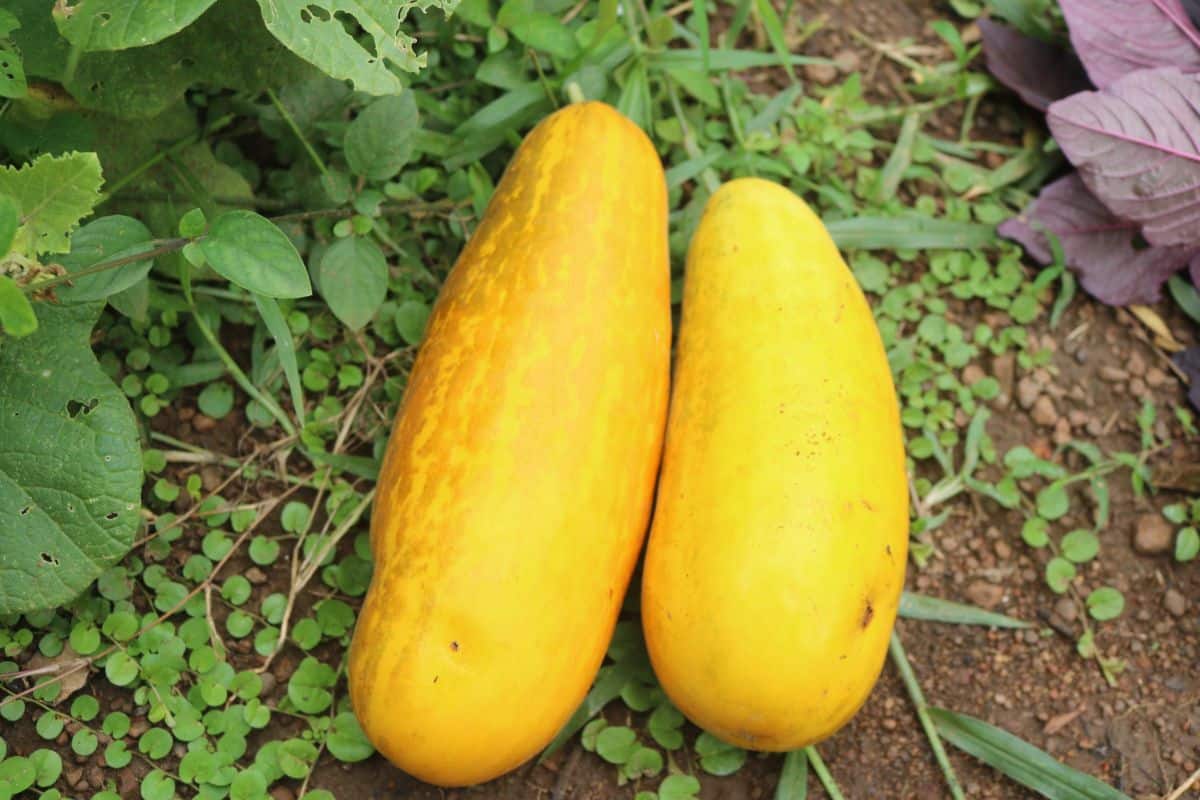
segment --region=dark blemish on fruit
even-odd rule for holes
[[[439,678],[439,676],[435,676],[433,680],[434,685],[435,684],[438,682]]]
[[[874,610],[870,601],[868,599],[861,623],[861,628],[866,629],[872,620],[874,615]]]
[[[450,644],[452,650],[456,652],[459,651],[460,647],[459,643],[456,641],[452,641]]]
[[[875,512],[876,510],[875,506],[866,499],[865,498],[861,500],[863,505],[868,511]]]

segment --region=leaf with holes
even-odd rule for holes
[[[142,469],[138,430],[126,398],[100,367],[89,346],[89,337],[102,307],[101,303],[63,306],[39,303],[36,308],[40,329],[27,339],[0,339],[0,615],[63,605],[130,549],[139,520]]]
[[[1200,247],[1200,141],[1195,134],[1200,125],[1200,77],[1184,74],[1174,68],[1134,71],[1100,92],[1083,92],[1049,106],[1047,121],[1064,154],[1078,169],[1089,189],[1116,215],[1140,224],[1146,241],[1153,245]]]
[[[72,71],[67,69],[72,57],[72,44],[59,33],[46,0],[5,0],[5,6],[13,11],[21,25],[10,37],[23,56],[26,73],[58,82],[65,77],[64,89],[84,108],[106,111],[122,118],[151,117],[161,113],[182,97],[183,92],[194,85],[258,92],[268,86],[282,86],[313,73],[312,67],[288,50],[266,30],[258,4],[251,0],[226,0],[210,13],[201,14],[178,32],[150,45],[117,50],[86,52],[79,55]],[[171,6],[178,21],[192,14],[200,0],[128,3],[117,0],[91,0],[107,6],[137,8],[136,16],[148,20],[162,13],[159,9]],[[166,28],[160,19],[136,35],[144,35],[151,27]],[[90,3],[74,3],[76,8]]]
[[[391,66],[413,73],[425,65],[425,57],[413,51],[414,38],[403,30],[409,12],[414,9],[425,10],[431,7],[450,9],[456,4],[449,0],[403,0],[396,2],[381,0],[258,0],[267,29],[282,43],[296,54],[336,79],[351,81],[358,90],[377,95],[394,94],[401,91],[403,85]],[[346,21],[356,23],[371,40],[369,47],[359,41],[347,26]]]
[[[102,180],[100,164],[96,153],[71,153],[59,156],[45,154],[20,167],[0,166],[0,194],[10,195],[20,210],[20,225],[14,239],[14,249],[29,256],[42,253],[64,253],[70,250],[69,236],[82,218],[88,215],[99,201]]]
[[[7,38],[9,33],[20,26],[19,20],[10,12],[0,8],[0,97],[11,98],[21,98],[27,94],[27,83],[21,54]]]
[[[216,0],[173,0],[151,3],[131,3],[124,0],[82,0],[73,4],[59,3],[54,6],[53,16],[60,34],[83,52],[119,50],[153,44],[178,32],[192,23],[213,4]]]

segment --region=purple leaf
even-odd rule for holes
[[[1180,0],[1060,0],[1060,5],[1069,29],[1071,41],[1093,82],[1100,88],[1105,88],[1129,73],[1143,69],[1173,66],[1184,72],[1200,72],[1200,34],[1191,24]]]
[[[1015,29],[981,17],[978,22],[988,69],[1002,84],[1014,91],[1028,104],[1042,111],[1055,101],[1092,87],[1082,65],[1074,54],[1067,50],[1026,35]]]
[[[1076,166],[1088,187],[1115,215],[1139,223],[1148,242],[1158,245],[1200,245],[1200,78],[1167,68],[1134,72],[1101,92],[1083,92],[1052,104],[1047,115],[1049,126],[1067,158]]]
[[[1022,244],[1030,255],[1043,264],[1053,261],[1051,248],[1042,229],[1048,230],[1058,237],[1067,266],[1077,273],[1085,290],[1107,304],[1153,303],[1159,299],[1161,286],[1169,276],[1184,267],[1192,256],[1200,254],[1200,249],[1183,247],[1141,247],[1136,224],[1118,219],[1092,195],[1077,174],[1071,174],[1044,187],[1036,200],[1020,215],[1002,223],[998,229],[1001,234]]]

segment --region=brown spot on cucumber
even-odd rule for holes
[[[867,600],[865,609],[860,626],[861,628],[865,629],[868,627],[874,616],[874,609],[870,600]]]

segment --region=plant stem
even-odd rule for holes
[[[920,686],[897,633],[893,631],[890,639],[889,652],[914,705],[919,719],[954,800],[965,800],[965,795],[954,771],[932,719],[928,713],[928,706]]]
[[[1189,776],[1182,785],[1181,785],[1164,800],[1179,800],[1193,786],[1200,780],[1200,768]]]
[[[697,158],[702,155],[688,121],[685,115],[672,79],[664,73],[664,78],[675,114],[680,123],[683,134],[683,143],[689,158]],[[720,185],[719,178],[710,166],[701,173],[704,185],[710,194],[716,192]]]
[[[551,104],[556,110],[561,105],[554,87],[548,79],[545,73],[535,50],[527,47],[527,54],[534,66],[538,76],[539,81]]]
[[[276,419],[287,434],[294,436],[296,432],[294,425],[274,399],[262,393],[242,370],[218,339],[196,307],[189,291],[187,291],[187,298],[191,307],[193,319],[201,332],[235,381],[250,397],[258,402]]]
[[[240,471],[250,462],[246,460],[239,460],[223,454],[214,452],[153,430],[149,435],[151,440],[173,446],[183,453],[194,454],[197,460],[193,463],[217,464]],[[281,482],[303,487],[309,485],[309,480],[290,475],[285,475],[267,467],[255,466],[258,475],[273,478]],[[174,459],[168,454],[168,462],[183,463],[182,458]],[[190,509],[176,523],[180,522],[192,513]]]
[[[76,279],[177,251],[194,240],[188,238],[159,239],[157,246],[144,252],[100,262],[75,272],[57,277],[46,281],[22,285],[22,291],[27,294],[38,292],[71,282]],[[327,217],[349,217],[357,213],[351,208],[330,208],[286,214],[268,218],[276,223]],[[455,209],[463,204],[449,201],[432,203],[415,202],[384,206],[383,211],[388,213],[409,210],[433,211],[443,209]]]
[[[844,796],[815,747],[811,746],[804,748],[804,752],[831,800],[845,800]]]
[[[161,244],[149,250],[136,254],[98,263],[78,271],[57,277],[47,281],[28,284],[21,287],[24,293],[29,294],[58,286],[89,275],[146,260],[182,249],[192,239],[182,238],[159,240]]]
[[[215,120],[201,131],[197,131],[180,139],[168,147],[159,151],[136,167],[131,171],[109,185],[102,194],[98,205],[102,204],[110,199],[118,192],[148,170],[164,160],[188,147],[227,125],[235,119],[235,115],[227,114]],[[238,202],[249,202],[246,198]]]
[[[574,81],[568,81],[565,87],[565,89],[569,102],[574,103],[583,103],[586,99],[578,83]]]
[[[324,177],[329,178],[329,172],[323,160],[303,133],[288,110],[282,104],[272,89],[267,89],[267,94],[270,100],[291,131],[305,149],[311,159]]]

